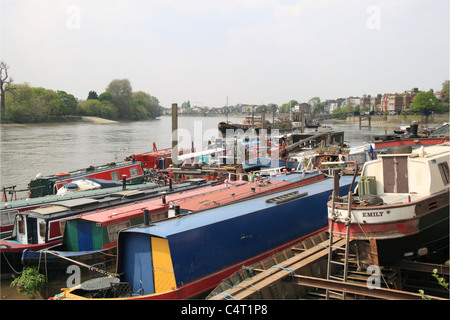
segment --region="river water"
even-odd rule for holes
[[[0,130],[1,138],[0,147],[1,153],[0,186],[6,186],[17,185],[17,189],[26,188],[29,181],[39,173],[45,175],[75,170],[93,165],[99,165],[122,160],[127,156],[135,153],[151,151],[155,142],[159,149],[171,147],[171,117],[162,117],[155,120],[101,124],[85,122],[66,123],[62,124],[2,125]],[[206,146],[207,142],[220,135],[217,129],[218,123],[227,119],[224,117],[178,117],[179,136],[179,146],[189,148],[193,140],[195,148],[199,150]],[[376,125],[371,128],[359,128],[358,124],[338,123],[331,126],[337,131],[344,131],[344,139],[349,142],[351,146],[357,146],[365,142],[371,142],[373,135],[392,133],[392,129],[386,129],[384,125]],[[229,117],[230,121],[242,122],[242,118],[235,118]]]
[[[45,175],[75,170],[93,165],[100,165],[115,161],[119,161],[134,153],[151,151],[154,142],[159,149],[171,147],[171,117],[162,117],[155,120],[101,124],[85,122],[79,122],[59,124],[7,125],[2,125],[0,129],[1,137],[0,147],[1,153],[0,186],[9,186],[16,185],[18,190],[26,188],[29,181],[39,173]],[[178,122],[180,147],[190,148],[192,140],[197,151],[207,146],[208,141],[220,136],[217,127],[218,123],[227,119],[223,117],[179,117]],[[357,123],[332,123],[332,127],[337,131],[344,131],[344,139],[352,146],[358,146],[366,142],[371,142],[373,136],[392,132],[393,128],[398,126],[375,124],[370,129],[366,127],[360,129]],[[0,299],[20,299],[27,298],[16,292],[15,288],[9,288],[9,280],[2,279]],[[242,118],[230,117],[230,121],[242,122]]]

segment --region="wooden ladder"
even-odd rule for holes
[[[330,230],[328,258],[327,275],[327,280],[336,280],[340,281],[345,282],[347,281],[348,271],[349,249],[351,210],[351,196],[352,192],[350,189],[348,195],[348,200],[347,215],[344,221],[346,228],[346,232],[339,232],[334,230],[334,223],[338,218],[336,213],[335,202],[336,197],[333,191],[332,198],[332,208],[330,220]],[[343,266],[343,277],[337,276],[332,274],[332,264]],[[344,251],[344,261],[333,260],[333,250],[340,250]],[[326,292],[326,300],[330,299],[330,294],[332,293],[340,296],[344,301],[346,297],[346,292],[338,292],[327,289]],[[333,246],[336,241],[334,239],[335,236],[345,239],[345,245],[340,247],[338,246]]]

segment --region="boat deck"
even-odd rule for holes
[[[386,193],[388,194],[377,195],[382,198],[384,203],[388,205],[404,203],[412,202],[419,199],[423,198],[424,196],[423,194],[399,193]]]

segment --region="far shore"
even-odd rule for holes
[[[371,125],[374,127],[397,127],[411,124],[411,123],[416,122],[425,126],[436,127],[450,121],[449,114],[443,114],[439,115],[432,115],[428,120],[428,124],[426,124],[424,117],[416,115],[402,116],[397,115],[384,117],[382,116],[373,116]],[[38,125],[69,124],[79,122],[84,122],[96,124],[111,124],[125,122],[130,122],[130,120],[122,121],[111,120],[99,117],[89,116],[72,116],[64,119],[64,121],[55,121],[32,123],[14,123],[10,122],[4,123],[0,122],[2,127],[17,127]],[[329,119],[321,121],[321,124],[345,123],[349,124],[353,123],[358,126],[358,120],[354,117],[348,117],[345,119]],[[179,117],[210,118],[214,116],[187,115],[179,114]],[[237,115],[233,115],[233,117],[247,117],[248,115],[239,114]],[[161,117],[171,117],[171,115],[161,115]],[[363,120],[364,125],[367,125],[367,120]],[[221,117],[224,115],[214,115]]]

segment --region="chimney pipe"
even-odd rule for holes
[[[145,226],[149,226],[150,217],[149,216],[149,210],[147,209],[143,209],[144,213],[144,224]]]

